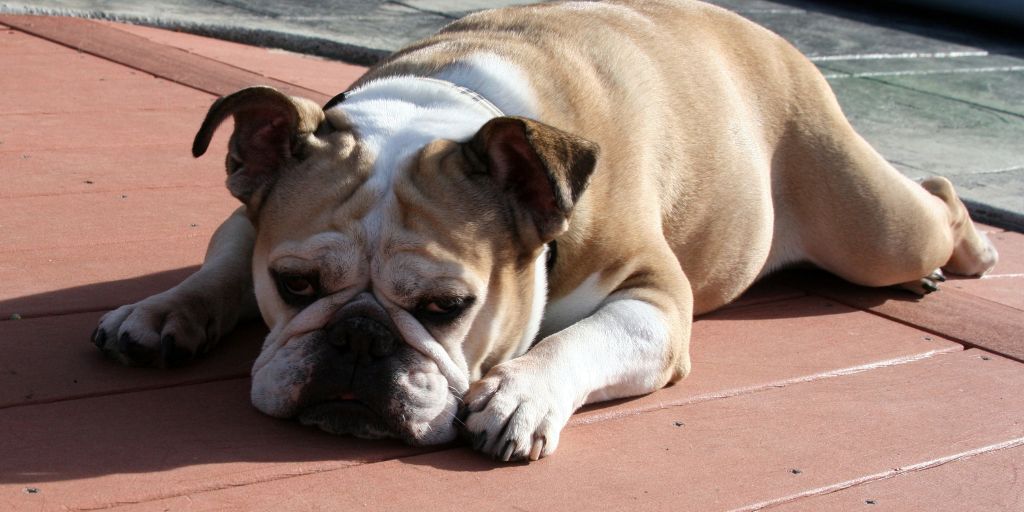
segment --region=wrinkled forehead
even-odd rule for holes
[[[436,140],[467,141],[495,113],[480,106],[463,94],[435,81],[399,77],[372,82],[347,94],[345,100],[326,109],[327,121],[346,137],[333,140],[328,135],[323,146],[302,171],[280,181],[269,206],[274,225],[270,233],[260,233],[265,251],[276,250],[275,255],[347,254],[339,261],[351,265],[357,260],[395,260],[396,264],[413,265],[416,260],[444,261],[457,259],[450,252],[451,233],[445,233],[452,212],[438,211],[438,194],[451,195],[452,191],[418,190],[409,176],[424,148]],[[424,195],[432,196],[432,200],[424,201]]]
[[[364,274],[371,270],[384,270],[397,273],[456,273],[457,262],[466,257],[457,246],[453,231],[439,219],[445,212],[430,211],[431,204],[406,197],[413,196],[422,199],[420,190],[416,190],[408,183],[398,191],[393,188],[382,192],[375,184],[366,183],[346,200],[325,213],[305,211],[303,200],[286,209],[287,221],[260,231],[257,250],[266,255],[266,261],[280,266],[310,267],[346,268]]]

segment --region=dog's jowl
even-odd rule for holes
[[[448,442],[463,428],[476,449],[503,460],[536,459],[554,452],[569,416],[584,403],[648,393],[688,375],[691,318],[734,300],[761,276],[791,263],[809,262],[863,286],[901,286],[921,294],[934,288],[937,270],[979,276],[994,265],[997,253],[974,227],[947,179],[914,183],[898,173],[850,128],[826,82],[812,64],[781,38],[725,10],[693,1],[663,2],[569,2],[474,13],[380,63],[326,108],[264,87],[248,88],[214,102],[196,137],[192,152],[202,156],[222,121],[235,120],[226,160],[228,189],[242,204],[215,234],[202,269],[171,290],[108,313],[93,338],[103,351],[126,364],[175,365],[200,355],[243,320],[260,316],[271,329],[252,371],[252,403],[270,416],[291,417],[331,432],[428,444]]]

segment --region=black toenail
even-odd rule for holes
[[[483,431],[476,434],[473,443],[473,448],[478,451],[482,450],[487,441],[487,431]]]
[[[98,348],[103,349],[105,345],[106,339],[106,335],[105,331],[97,327],[93,332],[91,336],[92,341]]]
[[[128,333],[124,333],[119,340],[118,345],[118,350],[130,359],[133,364],[146,364],[152,361],[156,355],[156,351],[144,346],[132,338]]]
[[[166,335],[161,340],[161,347],[160,362],[161,366],[167,368],[180,366],[190,361],[193,357],[193,353],[187,349],[177,345],[174,335]]]

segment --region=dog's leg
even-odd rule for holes
[[[988,238],[981,232],[977,230],[970,218],[966,208],[958,197],[950,181],[943,177],[933,177],[922,181],[921,186],[944,203],[949,213],[949,226],[952,231],[954,243],[952,255],[942,268],[946,271],[959,275],[976,276],[984,275],[998,262],[998,255]]]
[[[685,376],[690,366],[688,348],[692,315],[692,292],[677,265],[678,279],[668,277],[658,284],[675,281],[677,292],[668,293],[652,287],[633,288],[612,293],[592,315],[540,341],[524,355],[496,366],[482,379],[472,384],[464,400],[469,413],[465,422],[476,449],[504,461],[526,459],[536,460],[553,452],[558,444],[561,431],[574,411],[584,404],[649,393]],[[648,276],[647,281],[658,282],[658,277]]]
[[[181,364],[206,351],[241,321],[254,318],[258,315],[251,274],[251,260],[255,231],[242,206],[218,228],[211,241],[202,268],[175,287],[134,304],[123,306],[103,316],[93,336],[94,343],[106,354],[127,365],[146,365],[169,366]]]
[[[899,286],[921,294],[936,290],[940,277],[935,273],[938,268],[957,274],[980,275],[992,268],[997,260],[996,250],[975,227],[949,182],[943,178],[931,178],[919,184],[903,176],[861,138],[848,123],[828,89],[823,86],[817,99],[807,99],[807,111],[821,114],[802,120],[784,139],[773,162],[773,180],[777,214],[786,221],[777,224],[796,233],[776,233],[782,239],[799,240],[801,250],[810,261],[852,282],[868,286]]]

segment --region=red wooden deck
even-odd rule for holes
[[[698,320],[694,329],[694,373],[686,382],[644,397],[590,408],[574,417],[555,456],[533,464],[498,465],[458,445],[426,449],[333,436],[258,414],[248,402],[248,371],[264,331],[261,326],[246,327],[203,362],[175,371],[124,368],[103,359],[87,338],[103,311],[161,290],[194,270],[215,227],[237,205],[224,188],[221,158],[194,159],[188,154],[192,136],[213,98],[246,85],[268,82],[323,102],[361,74],[358,67],[164,31],[71,19],[0,16],[0,409],[0,510],[126,509],[151,510],[277,510],[418,509],[445,510],[711,510],[773,508],[788,510],[1024,510],[1024,235],[989,229],[1004,258],[992,275],[982,280],[950,280],[941,292],[918,301],[899,293],[851,287],[819,273],[788,275],[760,285],[736,305]],[[213,147],[225,147],[224,129]]]

